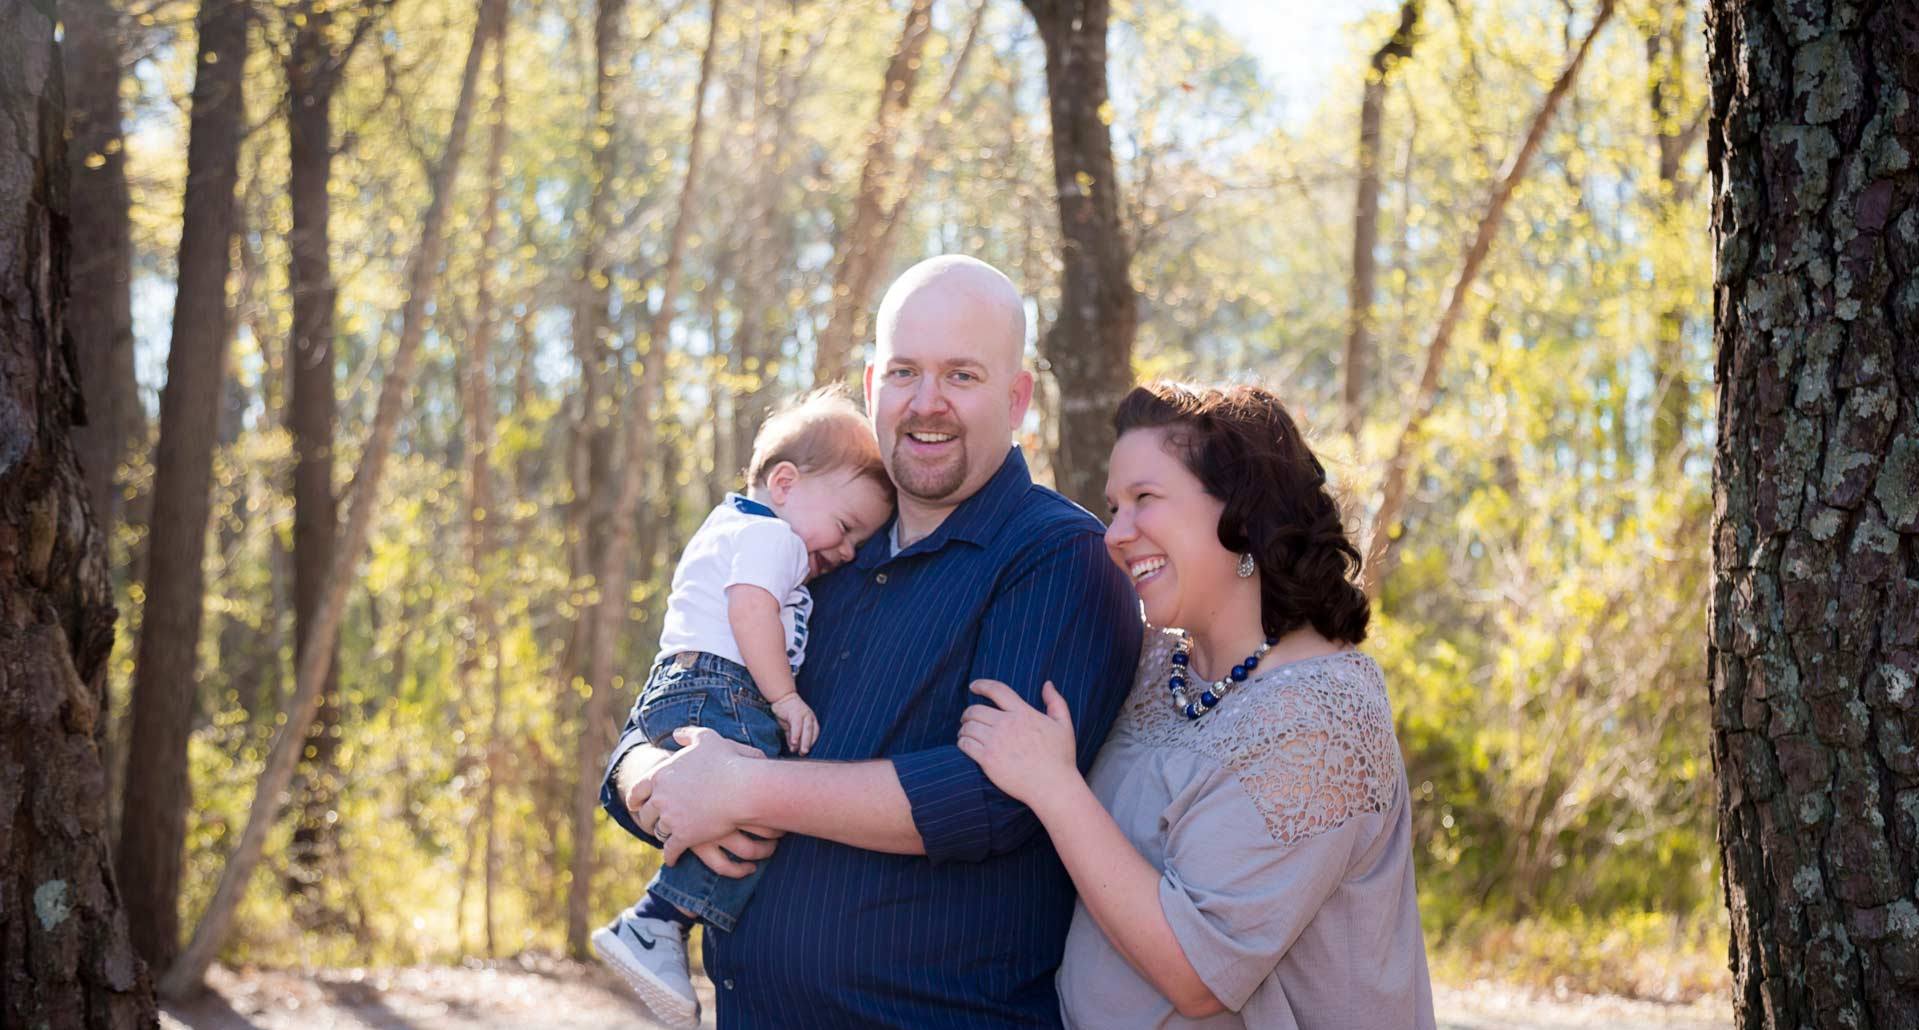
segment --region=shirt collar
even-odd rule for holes
[[[1030,473],[1019,446],[1013,446],[997,471],[979,490],[963,501],[926,537],[892,554],[891,537],[898,518],[897,513],[881,532],[873,534],[859,550],[854,563],[862,568],[873,568],[893,558],[937,550],[950,540],[959,540],[978,545],[988,543],[1032,486]]]
[[[729,493],[726,500],[737,510],[747,515],[778,518],[777,513],[771,508],[763,503],[737,493]]]

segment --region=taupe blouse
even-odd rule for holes
[[[1228,1011],[1204,1020],[1186,1020],[1109,942],[1082,904],[1076,910],[1057,983],[1067,1027],[1103,1030],[1119,1027],[1396,1028],[1432,1030],[1435,1020],[1414,882],[1408,788],[1381,670],[1367,655],[1350,650],[1259,670],[1205,717],[1191,722],[1173,708],[1166,686],[1174,635],[1149,628],[1133,690],[1089,776],[1090,786],[1137,849],[1161,871],[1160,904],[1189,962]]]

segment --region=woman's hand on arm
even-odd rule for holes
[[[1041,692],[1047,711],[1036,710],[1004,683],[977,679],[970,689],[997,704],[969,706],[962,720],[959,748],[979,764],[998,789],[1030,806],[1044,825],[1095,922],[1131,965],[1173,1003],[1183,1017],[1201,1018],[1226,1010],[1190,963],[1166,918],[1159,899],[1161,875],[1134,847],[1079,774],[1074,761],[1074,738],[1069,707],[1049,682]]]

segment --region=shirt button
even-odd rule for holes
[[[848,659],[850,656],[850,650],[845,650],[841,652],[839,657],[841,661]]]
[[[733,990],[735,985],[733,980],[730,978],[724,979],[722,985],[725,990]]]
[[[877,574],[875,577],[875,582],[880,585],[884,585],[887,581],[888,577],[887,574],[882,572]]]

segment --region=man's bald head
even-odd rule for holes
[[[1007,276],[984,261],[961,255],[945,255],[922,261],[908,269],[889,287],[881,301],[876,322],[876,364],[883,363],[904,320],[908,327],[922,315],[956,327],[963,326],[980,359],[1009,376],[1016,373],[1022,364],[1025,342],[1025,313],[1021,295]]]

